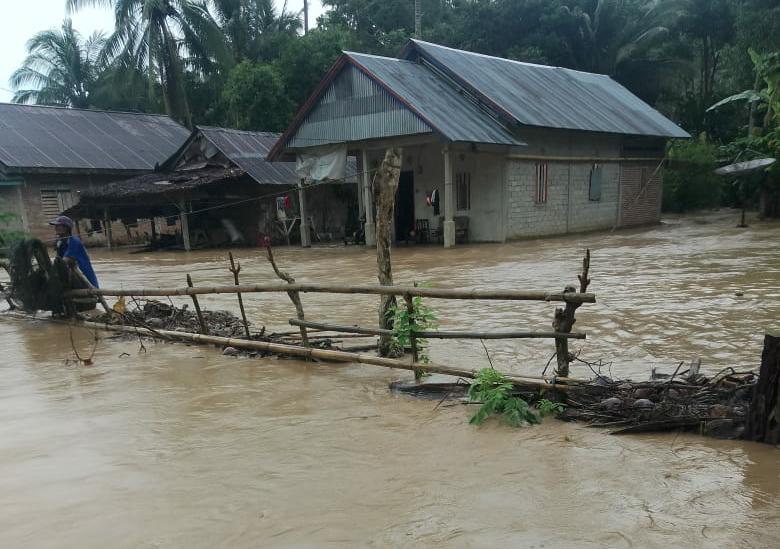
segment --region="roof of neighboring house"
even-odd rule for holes
[[[301,177],[297,175],[295,162],[270,162],[266,160],[268,153],[279,137],[279,133],[246,131],[224,128],[199,126],[195,133],[199,132],[226,157],[242,169],[258,183],[267,184],[296,184]]]
[[[0,167],[6,171],[73,170],[118,172],[151,170],[177,150],[190,134],[188,130],[167,116],[157,115],[0,103]]]
[[[658,137],[691,137],[685,131],[608,76],[556,67],[526,63],[459,50],[418,40],[410,40],[402,54],[403,58],[413,61],[422,59],[488,104],[509,122],[529,126]]]

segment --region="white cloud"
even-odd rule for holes
[[[0,85],[0,102],[9,102],[13,94],[8,81],[12,73],[23,61],[26,55],[26,43],[36,32],[61,26],[62,22],[68,15],[65,8],[66,0],[27,0],[23,3],[16,0],[0,0]],[[88,7],[71,14],[74,26],[82,35],[87,36],[96,31],[103,31],[109,34],[113,29],[113,15],[110,9],[102,7]],[[316,19],[323,11],[320,0],[310,0],[310,25],[314,26]],[[302,9],[303,0],[289,0],[287,6],[288,11],[298,11]],[[284,0],[276,0],[280,8]]]

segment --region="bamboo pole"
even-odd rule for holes
[[[75,297],[99,295],[106,296],[124,296],[147,297],[242,293],[296,292],[307,293],[359,294],[374,295],[402,295],[407,293],[413,296],[437,299],[491,300],[560,302],[583,303],[596,303],[596,296],[591,293],[502,290],[451,289],[402,286],[360,285],[318,284],[297,283],[288,285],[284,284],[266,284],[222,286],[189,288],[125,289],[84,289],[65,292],[65,297]]]
[[[144,327],[106,324],[91,322],[70,322],[83,327],[153,337],[226,347],[230,346],[238,349],[271,352],[276,354],[319,359],[327,361],[359,363],[404,370],[443,374],[472,379],[478,375],[479,370],[436,364],[412,363],[402,360],[327,349],[307,348],[301,346],[224,337],[168,330],[155,330]],[[567,380],[574,385],[558,385],[557,381],[565,381],[561,378],[542,378],[535,376],[521,376],[510,374],[503,374],[514,384],[521,387],[537,389],[559,389],[565,391],[577,386],[576,382],[588,384],[588,380]],[[548,379],[553,383],[548,383]]]
[[[586,339],[586,334],[579,332],[535,332],[531,331],[525,332],[506,331],[488,332],[462,331],[419,331],[414,334],[419,338],[436,339],[553,339],[557,338],[572,339]],[[324,331],[341,332],[350,334],[381,335],[392,335],[392,330],[386,330],[378,328],[341,325],[309,321],[302,321],[295,319],[289,319],[289,323],[294,326],[305,326],[309,328],[316,328]]]
[[[204,319],[199,303],[198,299],[196,295],[191,296],[193,303],[198,319],[201,333],[207,335],[210,333]],[[188,273],[186,277],[187,283],[190,288],[194,287],[192,279],[190,274]]]
[[[248,323],[245,311],[241,292],[237,291],[236,293],[242,318],[246,338],[250,339],[250,335]],[[235,264],[232,252],[229,252],[229,257],[230,265],[229,270],[234,275],[235,287],[240,287],[239,274],[241,269],[240,262]]]

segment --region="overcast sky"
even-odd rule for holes
[[[26,0],[22,2],[14,0],[0,0],[0,102],[9,102],[13,94],[8,81],[12,73],[22,62],[26,55],[26,43],[36,32],[61,26],[63,20],[67,15],[65,7],[66,0]],[[108,8],[85,8],[72,15],[74,26],[84,37],[97,30],[109,33],[113,30],[113,16]],[[310,0],[310,25],[314,25],[316,18],[322,11],[320,0]],[[301,10],[304,0],[288,0],[288,11]],[[281,6],[284,0],[276,0],[277,6]]]

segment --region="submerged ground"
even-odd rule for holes
[[[0,547],[342,547],[346,546],[563,547],[780,547],[780,455],[775,447],[679,435],[616,437],[586,427],[550,421],[539,427],[515,430],[493,423],[477,429],[467,424],[469,409],[389,394],[387,383],[409,375],[373,367],[230,358],[210,348],[148,343],[146,354],[133,341],[101,339],[90,368],[65,361],[73,355],[67,327],[0,319]],[[587,332],[589,340],[573,344],[584,359],[605,361],[604,373],[646,379],[652,367],[671,372],[680,361],[700,356],[707,371],[757,368],[763,334],[780,323],[780,224],[754,222],[749,230],[735,229],[736,215],[727,212],[672,219],[655,228],[443,250],[437,247],[399,248],[393,252],[396,282],[427,282],[438,287],[503,287],[558,290],[575,281],[583,248],[592,248],[592,288],[600,302],[580,308],[576,329]],[[93,252],[103,287],[182,286],[188,271],[197,284],[230,283],[223,251],[137,255]],[[333,247],[277,250],[279,265],[302,281],[373,282],[375,260],[369,249]],[[548,328],[554,308],[551,304],[430,301],[445,328]],[[303,295],[308,319],[375,324],[376,300],[370,297]],[[539,374],[553,351],[551,342],[488,342],[487,347],[498,369]],[[250,320],[281,329],[294,310],[284,294],[246,296]],[[436,343],[429,354],[437,362],[484,368],[489,363],[479,342]],[[242,263],[241,279],[249,283],[276,280],[258,249],[233,251]],[[232,296],[204,297],[204,307],[236,309]],[[72,337],[79,352],[90,353],[91,334],[76,330]],[[574,375],[590,375],[585,366],[575,366]]]

